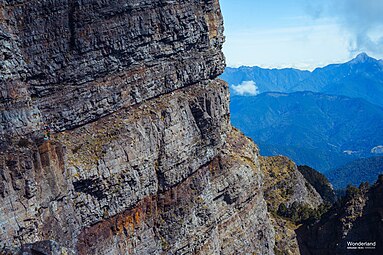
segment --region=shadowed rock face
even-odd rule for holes
[[[223,39],[223,25],[218,1],[200,0],[194,1],[136,0],[124,1],[47,1],[8,1],[0,3],[0,73],[0,252],[31,254],[152,254],[273,254],[274,231],[269,219],[261,185],[263,176],[258,164],[258,150],[253,143],[231,127],[229,120],[229,98],[227,85],[216,78],[223,70],[224,60],[221,50]],[[44,123],[52,127],[51,141],[42,140]]]
[[[297,231],[298,238],[301,254],[307,255],[332,254],[346,255],[359,253],[375,255],[381,254],[383,243],[383,175],[380,175],[377,182],[369,188],[365,185],[361,185],[359,189],[355,188],[348,190],[346,196],[329,210],[320,221],[311,226],[301,226]],[[375,249],[366,249],[362,251],[358,250],[347,249],[349,242],[366,242],[375,243]]]
[[[334,190],[331,184],[327,178],[322,174],[314,169],[308,166],[302,165],[304,166],[298,166],[299,171],[305,178],[315,189],[321,196],[323,200],[329,203],[334,203],[336,200],[336,198]]]

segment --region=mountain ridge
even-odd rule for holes
[[[299,164],[305,164],[323,172],[344,164],[360,156],[376,156],[370,150],[383,143],[383,137],[380,131],[383,127],[383,108],[361,99],[350,98],[345,96],[329,95],[321,93],[308,91],[290,93],[280,92],[265,92],[255,96],[231,96],[231,117],[233,125],[240,129],[258,143],[261,149],[261,155],[287,155]]]
[[[265,69],[258,67],[245,67],[233,68],[227,67],[221,77],[231,85],[236,85],[248,80],[254,81],[260,93],[270,91],[286,92],[309,91],[338,95],[342,95],[355,98],[362,98],[376,105],[383,106],[383,76],[383,69],[382,60],[377,60],[368,56],[367,54],[362,53],[353,59],[347,62],[339,64],[331,64],[324,67],[317,68],[312,71],[304,71],[292,68],[276,69]]]
[[[263,67],[256,65],[250,65],[230,66],[226,66],[227,69],[242,69],[257,68],[265,70],[273,71],[278,70],[282,71],[285,70],[292,70],[296,71],[309,72],[311,73],[318,69],[322,69],[329,66],[338,66],[343,64],[352,63],[362,63],[370,60],[374,60],[380,63],[383,63],[383,59],[379,59],[372,57],[370,57],[367,53],[363,52],[362,52],[358,54],[353,58],[347,61],[338,63],[332,63],[324,65],[325,66],[316,67],[311,70],[307,69],[303,69],[292,67],[280,67],[282,68],[276,67]]]
[[[334,186],[335,189],[345,189],[347,185],[351,185],[358,186],[361,181],[372,183],[375,181],[376,176],[383,174],[383,156],[375,156],[377,157],[360,158],[352,161],[335,169],[333,169],[326,173],[329,179]]]

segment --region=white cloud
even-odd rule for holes
[[[328,0],[315,2],[307,0],[308,2],[308,10],[313,17],[320,18],[324,16],[329,16],[335,18],[340,25],[350,34],[349,43],[349,49],[351,53],[356,53],[361,51],[365,51],[369,53],[381,55],[382,54],[383,40],[383,0]]]
[[[254,81],[243,81],[241,84],[237,85],[232,85],[232,89],[233,89],[235,94],[243,96],[246,95],[254,96],[258,94],[259,94],[258,88],[255,83]]]
[[[383,154],[383,147],[382,145],[378,145],[380,146],[377,146],[371,149],[371,153],[378,154]]]

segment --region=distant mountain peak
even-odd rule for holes
[[[355,57],[355,58],[350,61],[351,64],[355,64],[369,62],[367,61],[375,60],[375,59],[369,56],[365,53],[364,52],[359,54]]]

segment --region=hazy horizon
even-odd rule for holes
[[[311,72],[315,70],[316,69],[325,67],[329,65],[335,64],[343,64],[348,62],[354,59],[360,54],[366,54],[370,57],[375,59],[379,61],[383,61],[383,59],[377,59],[371,56],[364,52],[363,52],[356,54],[356,56],[349,58],[351,59],[346,59],[345,61],[341,61],[332,63],[330,63],[320,66],[314,67],[311,69],[307,69],[295,67],[288,67],[290,66],[282,67],[271,67],[256,65],[250,65],[252,66],[246,65],[232,66],[227,64],[227,67],[233,68],[248,67],[252,68],[253,67],[259,67],[265,69],[273,70],[274,69],[280,70],[285,69],[296,69],[302,71],[307,71]]]

